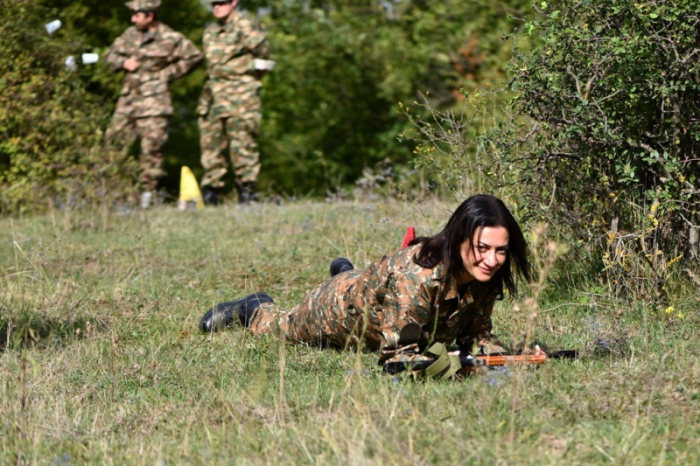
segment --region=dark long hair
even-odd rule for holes
[[[472,238],[484,227],[505,227],[509,235],[507,256],[503,265],[489,282],[496,288],[499,298],[502,298],[504,288],[514,295],[518,292],[512,264],[514,261],[517,274],[530,283],[531,277],[526,241],[517,222],[501,200],[491,195],[474,195],[463,202],[453,213],[444,229],[434,237],[418,237],[409,244],[422,244],[422,248],[414,258],[415,263],[426,268],[433,268],[442,262],[447,273],[456,279],[460,277],[465,270],[460,252],[461,245],[468,240],[473,248]]]

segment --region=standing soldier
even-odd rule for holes
[[[256,64],[268,57],[269,47],[265,35],[256,25],[236,10],[237,0],[210,0],[213,13],[217,20],[206,28],[203,38],[204,53],[206,57],[208,80],[205,85],[198,106],[201,149],[201,161],[205,171],[202,183],[204,202],[213,206],[220,202],[219,194],[224,185],[224,177],[228,171],[225,153],[227,149],[232,162],[239,203],[249,203],[260,171],[258,147],[256,142],[261,116],[261,102],[260,95],[262,72]]]
[[[136,138],[140,138],[141,151],[140,160],[141,208],[147,208],[150,204],[152,194],[164,172],[161,167],[163,162],[162,150],[168,138],[168,118],[173,112],[168,83],[192,70],[204,57],[192,42],[183,35],[157,20],[157,12],[162,0],[134,0],[125,4],[132,12],[131,22],[135,25],[129,28],[112,44],[104,59],[114,71],[126,69],[126,76],[114,114],[106,135],[107,141],[115,144],[121,149],[128,149]]]

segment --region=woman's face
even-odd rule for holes
[[[212,11],[214,15],[217,19],[222,20],[228,18],[232,11],[236,5],[237,1],[221,0],[212,2]]]
[[[507,257],[509,236],[508,230],[504,227],[484,227],[476,231],[471,241],[465,241],[460,248],[460,252],[464,267],[465,273],[460,282],[461,284],[469,282],[475,279],[480,282],[487,282],[492,278],[505,262]]]

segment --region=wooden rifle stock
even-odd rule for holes
[[[545,354],[540,354],[538,355],[492,355],[478,356],[477,359],[483,361],[485,366],[501,366],[511,364],[517,365],[526,364],[543,364],[549,357]]]

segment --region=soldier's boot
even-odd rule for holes
[[[217,206],[221,204],[220,189],[209,186],[206,186],[203,188],[202,199],[205,205],[210,206]]]
[[[332,261],[330,265],[330,276],[333,277],[341,273],[354,269],[353,265],[348,258],[337,258]]]
[[[266,303],[273,303],[272,299],[267,293],[261,292],[257,292],[236,301],[222,303],[215,306],[208,310],[200,320],[199,327],[202,332],[214,332],[229,326],[238,320],[243,326],[248,327],[256,311],[261,304]]]
[[[255,182],[244,182],[240,183],[236,182],[236,187],[238,195],[238,203],[245,205],[250,204],[254,199],[254,194]]]

